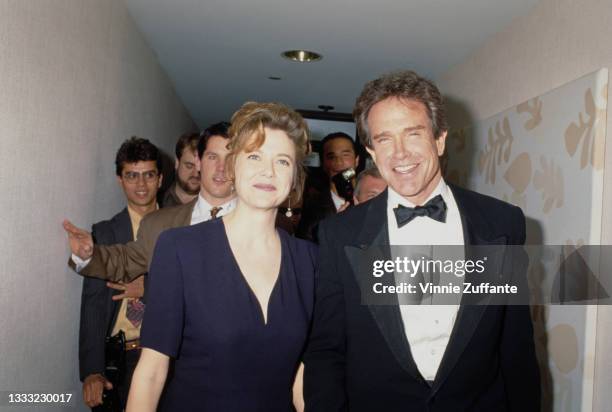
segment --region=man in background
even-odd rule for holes
[[[225,159],[229,151],[227,147],[229,139],[228,131],[229,123],[221,122],[211,126],[204,131],[198,145],[198,166],[200,170],[200,192],[197,198],[186,204],[175,207],[161,209],[147,216],[140,226],[137,239],[124,245],[118,244],[103,246],[94,246],[89,232],[78,228],[68,221],[64,221],[65,228],[73,255],[68,263],[82,275],[116,281],[129,281],[147,271],[153,255],[155,244],[160,233],[170,228],[181,227],[195,224],[225,215],[235,208],[236,199],[232,189],[232,181],[225,176]]]
[[[321,143],[320,161],[322,169],[327,179],[320,187],[305,194],[302,210],[302,216],[297,231],[298,237],[317,242],[317,230],[319,222],[328,217],[345,210],[350,205],[347,200],[340,196],[332,178],[343,171],[351,168],[356,169],[359,163],[359,158],[355,141],[348,134],[341,132],[334,132],[324,137]],[[353,187],[356,181],[353,177],[352,181]]]
[[[120,405],[115,405],[115,410],[121,410],[125,407],[132,374],[139,356],[139,346],[140,326],[145,305],[141,299],[144,293],[144,280],[142,276],[127,284],[108,284],[102,280],[87,277],[83,280],[79,337],[79,360],[80,378],[83,383],[83,395],[85,404],[92,409],[103,403],[103,391],[113,389],[113,385],[104,374],[107,361],[105,351],[105,337],[116,336],[123,331],[125,338],[124,349],[126,362],[120,381],[115,389],[119,395]],[[93,225],[92,235],[98,245],[119,243],[123,244],[134,240],[142,218],[157,209],[156,196],[162,180],[160,151],[146,139],[133,137],[124,142],[117,153],[115,162],[118,183],[124,193],[127,205],[124,209],[109,220],[102,221]],[[117,295],[115,289],[122,291]]]
[[[365,202],[377,196],[387,188],[387,184],[376,167],[373,166],[363,171],[357,176],[353,199],[355,205]]]
[[[175,147],[175,180],[172,184],[165,192],[161,200],[162,207],[174,206],[188,203],[197,197],[200,189],[200,179],[198,166],[197,147],[200,137],[200,133],[188,133],[180,136]]]

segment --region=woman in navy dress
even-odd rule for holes
[[[153,411],[158,407],[164,411],[246,411],[287,412],[293,410],[293,385],[301,382],[298,372],[312,314],[315,253],[313,244],[292,237],[274,225],[278,206],[292,193],[301,193],[304,177],[302,162],[308,143],[306,124],[298,113],[280,104],[247,103],[233,115],[226,169],[227,178],[233,179],[237,198],[236,209],[224,217],[188,227],[168,230],[160,235],[149,272],[147,304],[141,337],[142,355],[133,377],[127,411]],[[174,360],[169,372],[170,357]]]

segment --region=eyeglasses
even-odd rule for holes
[[[134,172],[130,171],[123,174],[122,177],[125,181],[132,184],[136,183],[140,180],[141,176],[145,182],[150,183],[156,180],[158,176],[158,172],[154,170],[139,172]]]

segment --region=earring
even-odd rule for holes
[[[288,205],[287,209],[285,213],[285,215],[287,218],[291,218],[293,215],[290,204],[291,200],[291,196],[289,196],[288,199]]]

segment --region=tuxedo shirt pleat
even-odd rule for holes
[[[410,351],[419,370],[424,379],[430,381],[434,380],[451,335],[458,311],[459,305],[400,305],[400,312],[407,339],[410,345]],[[419,216],[401,228],[398,227],[393,209],[400,204],[409,207],[417,207],[389,187],[388,191],[387,214],[390,245],[416,245],[420,246],[451,245],[464,245],[464,239],[461,218],[457,204],[451,191],[442,179],[424,203],[437,195],[441,195],[447,206],[447,214],[445,223],[436,221],[428,217]],[[453,259],[463,259],[463,252],[461,256],[455,255]],[[441,278],[440,284],[446,284],[445,278]],[[392,259],[405,256],[394,256],[392,247]],[[458,253],[458,248],[452,248],[453,253]],[[457,279],[448,279],[456,283]]]

